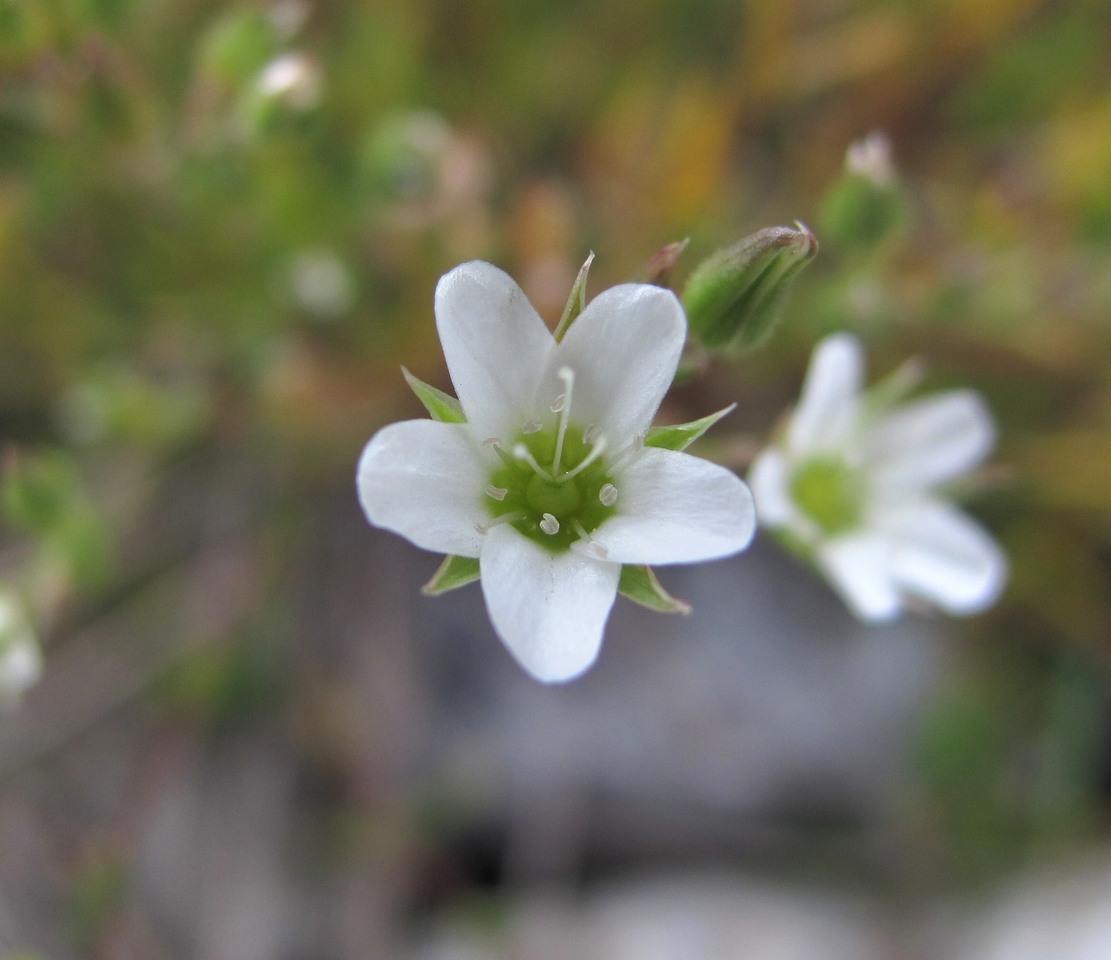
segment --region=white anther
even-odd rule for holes
[[[578,519],[574,518],[572,521],[573,526],[580,539],[571,547],[578,548],[579,552],[587,551],[601,559],[608,559],[608,549],[602,544],[593,538],[586,530]]]
[[[534,434],[542,430],[543,426],[542,421],[535,419],[531,419],[522,426],[522,433],[526,435]]]
[[[553,515],[549,513],[544,513],[542,519],[539,523],[540,528],[546,535],[554,535],[558,533],[560,528],[560,524],[557,518]]]
[[[501,488],[497,487],[492,484],[488,484],[485,489],[485,493],[490,497],[497,501],[501,501],[504,500],[508,492],[508,488]]]
[[[561,393],[556,398],[549,408],[554,413],[559,413],[564,410],[567,401],[567,397],[565,393]]]
[[[502,442],[500,438],[496,437],[490,437],[483,440],[482,443],[483,447],[490,449],[494,449],[501,446]]]
[[[600,427],[596,424],[589,424],[583,432],[582,438],[584,443],[588,445],[593,444],[600,434]]]
[[[611,483],[606,483],[599,491],[599,500],[603,505],[608,507],[614,505],[618,498],[618,489]]]

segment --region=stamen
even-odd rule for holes
[[[599,500],[603,505],[608,507],[614,505],[618,498],[618,489],[611,483],[606,483],[599,491]]]
[[[503,446],[500,438],[493,437],[483,441],[483,447],[493,450],[507,467],[514,471],[518,470],[518,463]]]
[[[493,527],[506,523],[512,523],[524,518],[525,514],[521,511],[512,511],[493,518],[486,523],[475,523],[474,528],[479,534],[484,535],[488,533]]]
[[[582,438],[584,443],[588,445],[593,444],[600,434],[600,427],[596,424],[589,424],[583,432]]]
[[[578,546],[579,542],[585,544],[586,548],[597,557],[601,559],[608,559],[608,549],[588,533],[576,517],[572,521],[573,526],[580,539],[574,546]]]
[[[606,448],[606,441],[604,436],[600,436],[588,455],[574,468],[558,478],[558,482],[564,482],[578,475],[599,458]]]
[[[550,473],[540,466],[533,455],[523,443],[518,443],[513,449],[513,456],[526,464],[536,473],[551,482],[555,482],[555,478]]]
[[[558,533],[560,528],[560,524],[557,518],[553,515],[549,513],[544,513],[542,519],[539,523],[540,528],[546,535],[554,535]]]
[[[542,430],[543,426],[542,422],[537,419],[531,419],[522,426],[522,433],[526,435],[534,434]]]
[[[492,484],[488,484],[485,489],[485,493],[490,497],[499,502],[504,500],[508,492],[508,488],[501,488],[497,487]]]
[[[638,456],[643,451],[645,444],[645,437],[642,435],[636,437],[624,450],[620,452],[614,461],[610,464],[609,471],[611,474],[617,472]]]
[[[560,413],[555,449],[552,466],[552,475],[558,475],[561,467],[561,459],[568,423],[571,406],[574,378],[574,372],[568,367],[561,367],[557,373],[558,377],[564,382],[565,391],[552,406],[552,411]]]

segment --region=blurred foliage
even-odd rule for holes
[[[152,532],[187,508],[165,498],[182,464],[250,460],[266,491],[248,517],[261,545],[319,490],[348,486],[360,445],[384,421],[419,414],[398,366],[447,386],[431,315],[435,279],[461,259],[490,258],[514,274],[553,324],[588,249],[597,251],[592,291],[629,278],[664,243],[692,238],[671,276],[679,289],[694,263],[761,226],[796,220],[829,225],[820,256],[798,281],[784,322],[767,347],[736,365],[718,363],[673,398],[677,421],[738,401],[731,428],[759,442],[794,396],[811,345],[821,334],[848,327],[869,341],[877,374],[918,353],[938,384],[971,384],[985,392],[1000,422],[999,474],[986,476],[974,503],[1013,558],[1012,586],[998,610],[963,629],[967,645],[950,692],[924,731],[921,768],[929,834],[951,840],[956,872],[998,869],[1039,838],[1066,841],[1098,826],[1098,768],[1107,762],[1106,680],[1111,661],[1111,83],[1106,0],[832,0],[825,2],[646,0],[638,4],[392,1],[223,3],[212,0],[0,0],[0,436],[6,540],[61,558],[37,611],[62,645],[67,611],[123,597],[128,583],[163,574],[180,556]],[[229,721],[265,702],[274,666],[234,639],[230,651],[200,655],[159,688],[168,708]],[[863,183],[842,173],[846,147],[875,128],[890,135],[899,187],[897,210],[885,194],[860,222]],[[83,939],[95,928],[120,875],[108,860],[81,878],[73,910]],[[19,551],[4,554],[4,580],[35,562]],[[1015,774],[1033,751],[1035,773]]]

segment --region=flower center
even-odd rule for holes
[[[607,518],[617,513],[618,490],[604,457],[606,439],[594,426],[581,427],[571,420],[574,374],[568,367],[558,371],[565,388],[549,407],[556,418],[548,423],[533,421],[525,424],[521,432],[508,444],[493,438],[487,443],[498,453],[501,463],[493,472],[485,491],[485,504],[492,520],[480,532],[497,523],[510,523],[514,528],[551,552],[564,552],[580,541],[597,557],[605,558],[606,548],[591,535]]]
[[[806,461],[794,472],[790,482],[790,492],[795,502],[826,534],[833,535],[843,533],[860,525],[866,494],[861,474],[842,459],[834,457],[821,457]]]

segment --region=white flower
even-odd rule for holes
[[[371,522],[399,533],[425,549],[479,560],[482,587],[493,626],[511,653],[530,674],[545,682],[568,680],[586,670],[596,658],[624,564],[686,563],[725,556],[745,548],[754,533],[754,509],[748,488],[731,471],[680,452],[644,445],[653,416],[674,377],[686,333],[685,315],[673,293],[654,286],[627,283],[594,298],[558,343],[515,282],[499,269],[479,261],[455,268],[438,282],[435,304],[438,332],[466,422],[408,421],[387,426],[374,436],[361,455],[357,480],[360,501]]]
[[[13,594],[0,588],[0,706],[10,709],[16,705],[23,692],[37,682],[41,674],[42,662],[38,643],[28,623],[21,604]]]
[[[895,173],[892,157],[891,141],[883,131],[873,131],[865,137],[853,142],[846,153],[845,166],[848,171],[863,177],[879,188],[889,188],[895,185]]]
[[[307,110],[317,105],[321,98],[323,83],[322,74],[316,61],[303,53],[289,52],[278,56],[266,64],[256,81],[260,94],[281,100],[295,110]]]
[[[840,333],[823,340],[815,350],[799,404],[779,444],[761,453],[749,475],[761,524],[774,529],[811,559],[858,617],[869,622],[893,619],[910,600],[921,599],[953,615],[967,615],[983,610],[996,600],[1008,576],[1006,559],[991,536],[939,494],[938,488],[962,475],[982,461],[994,444],[993,421],[977,392],[959,389],[896,406],[878,390],[862,394],[863,352],[857,339]]]

